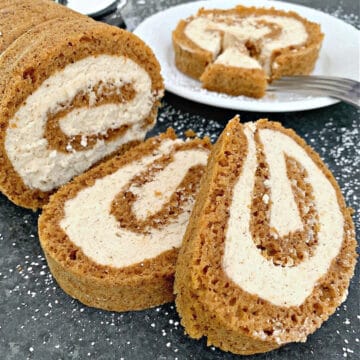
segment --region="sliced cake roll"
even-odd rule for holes
[[[239,6],[233,9],[225,10],[206,10],[202,9],[195,15],[185,20],[181,20],[173,33],[173,45],[175,53],[175,62],[178,69],[184,73],[201,81],[204,88],[233,95],[244,95],[258,98],[264,96],[267,82],[285,75],[308,74],[313,70],[319,53],[323,37],[319,25],[311,22],[294,13],[272,9]]]
[[[193,338],[207,337],[208,343],[237,354],[250,354],[269,351],[289,342],[303,341],[325,321],[346,298],[350,279],[353,275],[356,259],[354,226],[351,217],[351,209],[347,208],[335,179],[316,153],[292,131],[283,128],[280,124],[263,120],[243,125],[235,118],[228,124],[211,153],[208,164],[178,258],[175,280],[176,305],[186,331]]]
[[[57,4],[53,1],[49,0],[0,0],[0,30],[1,34],[0,39],[0,54],[15,40],[33,27],[41,23],[55,18],[68,17],[80,17],[83,16],[63,6]]]
[[[51,19],[34,27],[12,43],[0,57],[0,68],[4,69],[0,82],[0,169],[0,190],[16,204],[33,209],[44,206],[51,192],[111,154],[125,150],[131,145],[143,140],[147,132],[155,123],[160,98],[163,94],[163,83],[158,62],[150,49],[138,38],[129,32],[81,17]]]
[[[209,139],[197,139],[185,141],[177,139],[173,131],[169,130],[161,135],[133,148],[120,157],[115,157],[81,175],[54,194],[39,219],[39,238],[51,271],[61,288],[67,293],[87,305],[108,310],[121,311],[144,309],[173,300],[173,282],[176,259],[199,186],[200,180],[206,165],[210,147]]]

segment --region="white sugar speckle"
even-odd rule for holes
[[[185,133],[187,130],[191,129],[195,131],[197,136],[202,138],[206,136],[209,136],[212,142],[215,142],[222,129],[221,125],[215,121],[206,119],[200,116],[196,116],[184,113],[180,111],[173,108],[165,103],[165,104],[158,118],[158,123],[160,124],[166,121],[168,123],[169,119],[173,119],[172,120],[171,124],[174,129],[176,133],[179,137],[186,138]]]
[[[82,135],[81,138],[80,144],[82,147],[86,147],[88,143],[87,138],[87,136],[86,135]]]
[[[262,201],[266,204],[268,204],[270,199],[270,198],[268,194],[264,194],[262,198]]]
[[[345,21],[346,22],[354,26],[355,27],[359,27],[359,14],[357,13],[350,13],[350,14],[346,12],[345,11],[340,1],[338,7],[334,10],[332,10],[332,11],[327,8],[324,9],[325,12],[330,12],[331,15]]]
[[[75,152],[75,150],[69,142],[66,146],[66,151],[69,152]]]

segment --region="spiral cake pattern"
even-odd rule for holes
[[[39,232],[40,240],[51,270],[58,283],[67,293],[88,305],[111,310],[121,311],[142,309],[173,300],[172,289],[176,258],[192,209],[199,186],[200,179],[206,165],[210,145],[209,141],[197,139],[185,142],[175,138],[174,132],[169,131],[130,150],[121,157],[115,157],[82,175],[58,191],[50,200],[39,220]]]
[[[42,207],[48,200],[49,194],[74,177],[115,152],[123,152],[132,145],[143,140],[148,130],[154,126],[160,99],[163,94],[163,84],[160,72],[160,67],[151,50],[136,36],[123,30],[93,21],[79,15],[75,17],[48,20],[33,27],[12,43],[0,57],[0,68],[5,69],[0,84],[1,99],[0,104],[0,121],[2,129],[0,136],[0,190],[18,205],[31,208]]]
[[[267,82],[285,75],[309,74],[314,67],[320,49],[323,36],[319,25],[308,21],[295,13],[270,9],[239,6],[233,9],[225,10],[207,10],[201,9],[196,15],[184,20],[180,21],[173,33],[173,44],[175,52],[175,62],[178,69],[184,73],[201,81],[204,88],[233,95],[244,95],[254,97],[262,97],[265,93]]]

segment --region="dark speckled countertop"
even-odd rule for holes
[[[186,337],[173,303],[141,312],[113,313],[89,308],[72,299],[61,290],[51,276],[38,241],[37,222],[39,214],[15,206],[0,194],[0,359],[124,359],[128,360],[145,359],[236,359],[240,357],[206,346],[205,340],[197,341]],[[292,128],[317,151],[334,174],[345,196],[348,206],[353,207],[358,241],[360,232],[360,111],[343,102],[329,107],[305,112],[266,114],[271,119],[281,121],[284,126]],[[359,265],[352,281],[347,300],[325,324],[304,343],[290,344],[270,353],[247,357],[255,360],[284,359],[312,359],[316,360],[359,359],[360,350]],[[158,133],[170,125],[180,134],[188,128],[194,129],[200,136],[209,135],[215,140],[229,118],[235,115],[234,111],[211,107],[186,100],[166,92],[156,128],[151,133]],[[342,1],[298,0],[293,2],[325,11],[359,28],[359,2],[351,0]],[[148,15],[181,2],[172,0],[139,0],[129,2],[123,12],[127,25],[132,28]],[[265,115],[238,111],[243,121],[254,120]]]

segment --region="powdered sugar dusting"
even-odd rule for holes
[[[216,121],[199,116],[193,115],[176,109],[165,101],[164,100],[161,110],[159,114],[157,127],[150,133],[150,137],[151,136],[159,131],[165,131],[168,126],[171,126],[179,137],[185,138],[185,132],[190,129],[195,131],[196,135],[202,138],[206,136],[210,137],[211,141],[214,143],[222,130],[223,126]]]
[[[338,7],[334,9],[327,7],[329,6],[325,7],[323,11],[329,13],[333,16],[342,20],[357,28],[358,29],[360,29],[359,22],[360,24],[359,11],[359,2],[357,5],[357,13],[354,12],[350,13],[347,12],[344,7],[343,1],[339,1],[337,6]],[[356,4],[356,2],[353,3]]]
[[[6,343],[0,343],[0,353],[20,354],[22,358],[31,357],[35,359],[60,358],[66,353],[71,358],[99,358],[105,351],[109,354],[119,354],[119,358],[127,359],[142,358],[145,352],[148,357],[162,359],[191,359],[190,354],[198,353],[201,358],[214,359],[236,359],[231,355],[212,347],[207,348],[204,341],[192,341],[185,335],[173,303],[145,311],[120,314],[89,308],[66,295],[58,286],[50,273],[37,239],[37,214],[13,206],[4,197],[0,197],[0,246],[2,253],[0,260],[0,299],[7,299],[0,303],[0,319],[0,332]],[[336,177],[346,198],[347,204],[355,209],[354,221],[359,231],[360,217],[359,208],[360,172],[360,138],[358,122],[359,111],[346,108],[346,104],[323,110],[331,115],[319,124],[318,113],[299,114],[292,122],[288,115],[270,117],[274,120],[283,120],[285,127],[293,127],[320,154]],[[350,359],[359,351],[359,315],[357,303],[355,278],[348,298],[329,321],[304,344],[290,345],[286,348],[292,358],[299,359],[300,354],[309,359],[326,359],[327,349],[339,357],[345,356]],[[232,113],[209,111],[209,116],[195,115],[178,109],[165,100],[159,112],[159,119],[153,134],[163,131],[171,125],[182,138],[186,130],[193,129],[198,136],[208,136],[215,141]],[[255,120],[258,116],[254,114],[241,114],[242,121]],[[341,112],[345,107],[351,119],[342,119]],[[282,350],[271,353],[274,359],[281,358]],[[266,360],[266,355],[258,355],[258,359]]]

